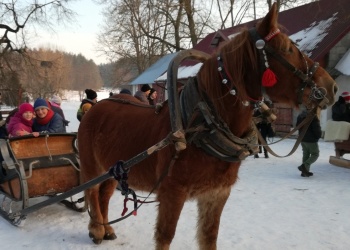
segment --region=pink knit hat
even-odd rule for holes
[[[19,109],[19,113],[22,114],[29,111],[33,113],[34,113],[34,109],[32,105],[29,103],[24,103],[20,105]]]

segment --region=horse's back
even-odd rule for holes
[[[106,167],[121,159],[126,160],[140,153],[164,138],[171,129],[167,109],[161,110],[160,114],[155,114],[155,108],[151,106],[143,104],[131,96],[123,95],[125,102],[121,101],[118,97],[101,101],[95,105],[89,111],[83,118],[78,131],[79,152],[83,167],[88,164],[95,164]]]

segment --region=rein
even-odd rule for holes
[[[259,146],[262,146],[272,155],[279,158],[284,158],[289,156],[293,154],[299,146],[301,142],[301,141],[305,134],[308,128],[316,114],[315,110],[314,110],[310,112],[309,112],[303,121],[296,127],[281,139],[269,144],[265,141],[260,132],[257,129],[258,138],[260,142]],[[270,145],[275,144],[282,141],[286,139],[295,132],[300,129],[301,127],[302,129],[291,151],[286,155],[285,156],[281,156],[275,153],[269,146]]]

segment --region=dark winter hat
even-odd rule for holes
[[[120,92],[120,94],[127,94],[131,95],[131,92],[127,89],[122,89]]]
[[[33,106],[29,103],[24,103],[20,105],[19,109],[19,113],[22,114],[29,111],[33,113],[34,111]]]
[[[97,94],[94,90],[90,89],[86,89],[85,91],[87,98],[88,99],[92,100],[96,98],[97,98]]]
[[[34,110],[36,110],[40,108],[44,108],[49,109],[48,105],[45,99],[40,98],[36,99],[36,100],[34,104]]]
[[[148,92],[146,91],[151,90],[151,88],[148,84],[144,84],[143,86],[142,84],[141,91],[144,92]]]
[[[150,96],[155,92],[157,91],[153,88],[151,88],[149,95]]]

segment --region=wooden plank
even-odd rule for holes
[[[34,137],[22,138],[24,139],[10,141],[10,144],[15,156],[18,160],[28,158],[42,157],[46,156],[67,154],[74,153],[73,142],[75,138],[75,134],[70,136],[68,135],[66,136],[47,136],[49,137],[44,136],[35,138]]]

